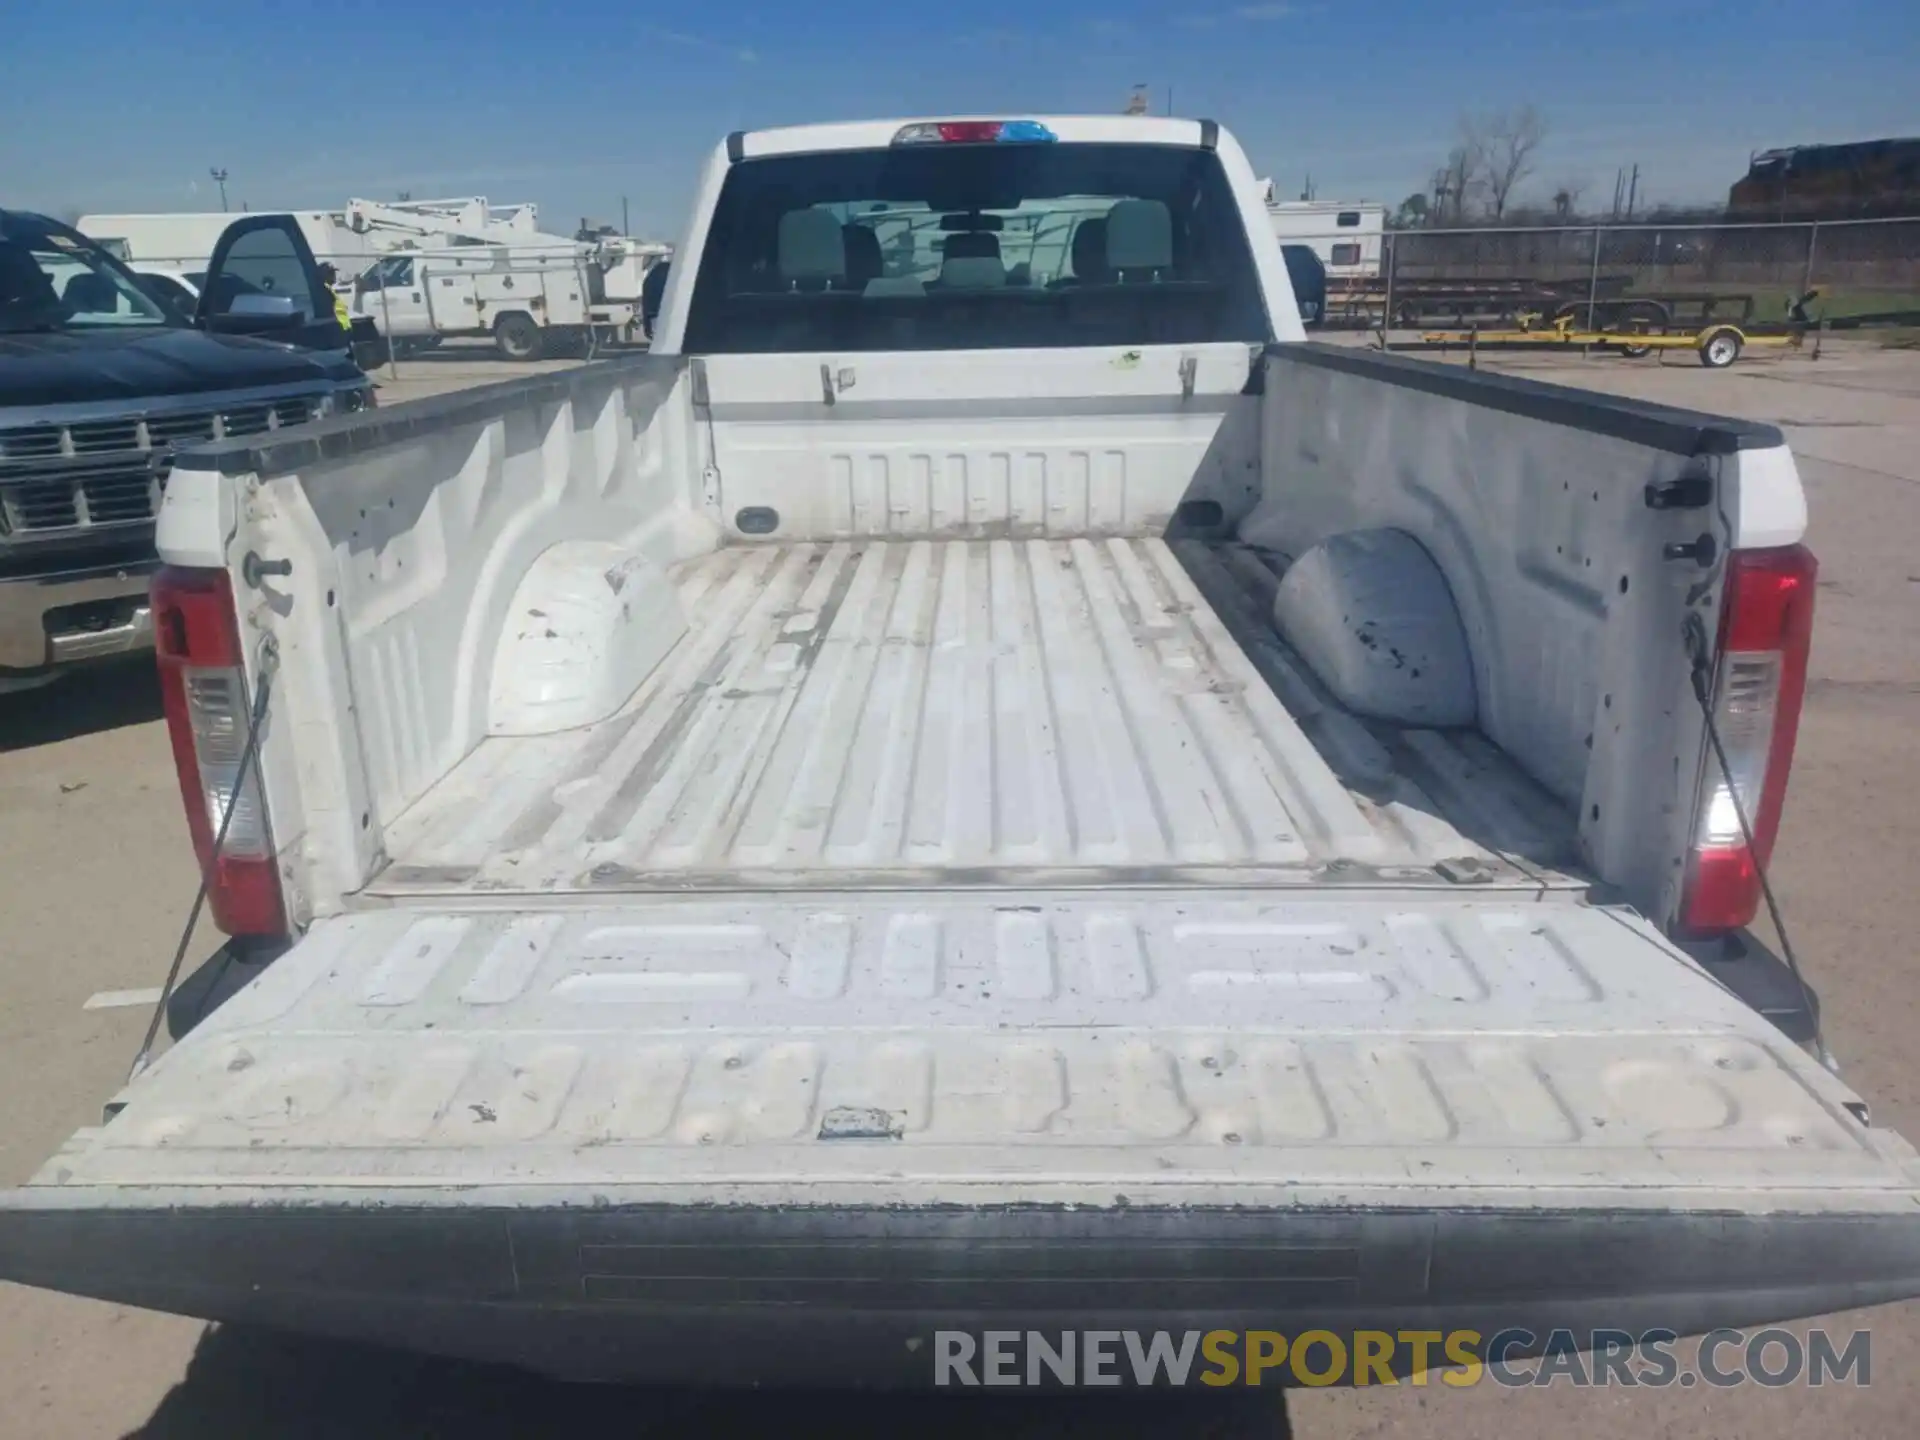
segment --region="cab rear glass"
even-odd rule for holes
[[[1270,328],[1240,212],[1216,153],[1167,145],[948,143],[753,158],[729,167],[697,275],[683,348],[691,354],[1075,347],[1269,340]]]

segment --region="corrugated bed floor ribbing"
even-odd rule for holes
[[[1435,884],[1434,863],[1463,855],[1493,860],[1497,878],[1525,884],[1561,844],[1567,818],[1479,736],[1379,732],[1333,708],[1261,621],[1272,574],[1252,552],[1140,539],[1032,539],[768,545],[724,549],[676,570],[691,629],[625,708],[603,723],[558,735],[487,740],[387,831],[390,865],[370,888],[382,894],[995,884]]]

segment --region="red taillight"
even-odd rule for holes
[[[1736,930],[1753,920],[1760,898],[1759,871],[1769,860],[1780,821],[1803,699],[1812,628],[1817,560],[1804,546],[1732,552],[1727,563],[1719,655],[1713,692],[1715,724],[1728,758],[1725,772],[1709,748],[1681,917],[1682,928],[1695,935]],[[1736,796],[1752,830],[1753,846],[1746,844],[1733,803]]]
[[[908,145],[934,143],[1050,143],[1058,138],[1048,126],[1036,120],[967,120],[915,122],[901,127],[893,136],[893,145]]]
[[[232,587],[225,571],[165,566],[153,577],[151,600],[162,699],[191,837],[208,889],[208,903],[216,924],[230,935],[280,935],[286,932],[284,906],[265,811],[256,755],[243,780],[239,774],[249,726],[249,702]],[[233,811],[217,860],[213,854],[213,841],[229,806]]]
[[[941,141],[952,143],[990,143],[998,140],[1001,132],[1001,122],[995,121],[940,122],[937,127]]]

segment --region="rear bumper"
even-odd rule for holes
[[[132,653],[152,647],[151,615],[146,599],[150,577],[159,564],[157,558],[106,565],[77,566],[45,574],[0,577],[0,672],[31,672]]]
[[[76,1197],[0,1195],[0,1277],[143,1306],[526,1367],[568,1379],[722,1384],[931,1386],[938,1331],[1144,1331],[1334,1331],[1507,1331],[1670,1330],[1682,1335],[1886,1302],[1920,1293],[1920,1214],[1652,1213],[1628,1208],[1404,1211],[960,1206],[938,1209],[607,1204],[602,1209],[421,1203],[389,1190],[352,1204],[196,1207],[68,1208]],[[1122,1349],[1119,1383],[1134,1384]]]

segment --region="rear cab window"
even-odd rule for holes
[[[745,159],[731,166],[720,194],[691,299],[684,349],[714,354],[1035,348],[1268,341],[1270,326],[1241,217],[1218,157],[1209,149],[1158,144],[1014,143],[920,143]]]

